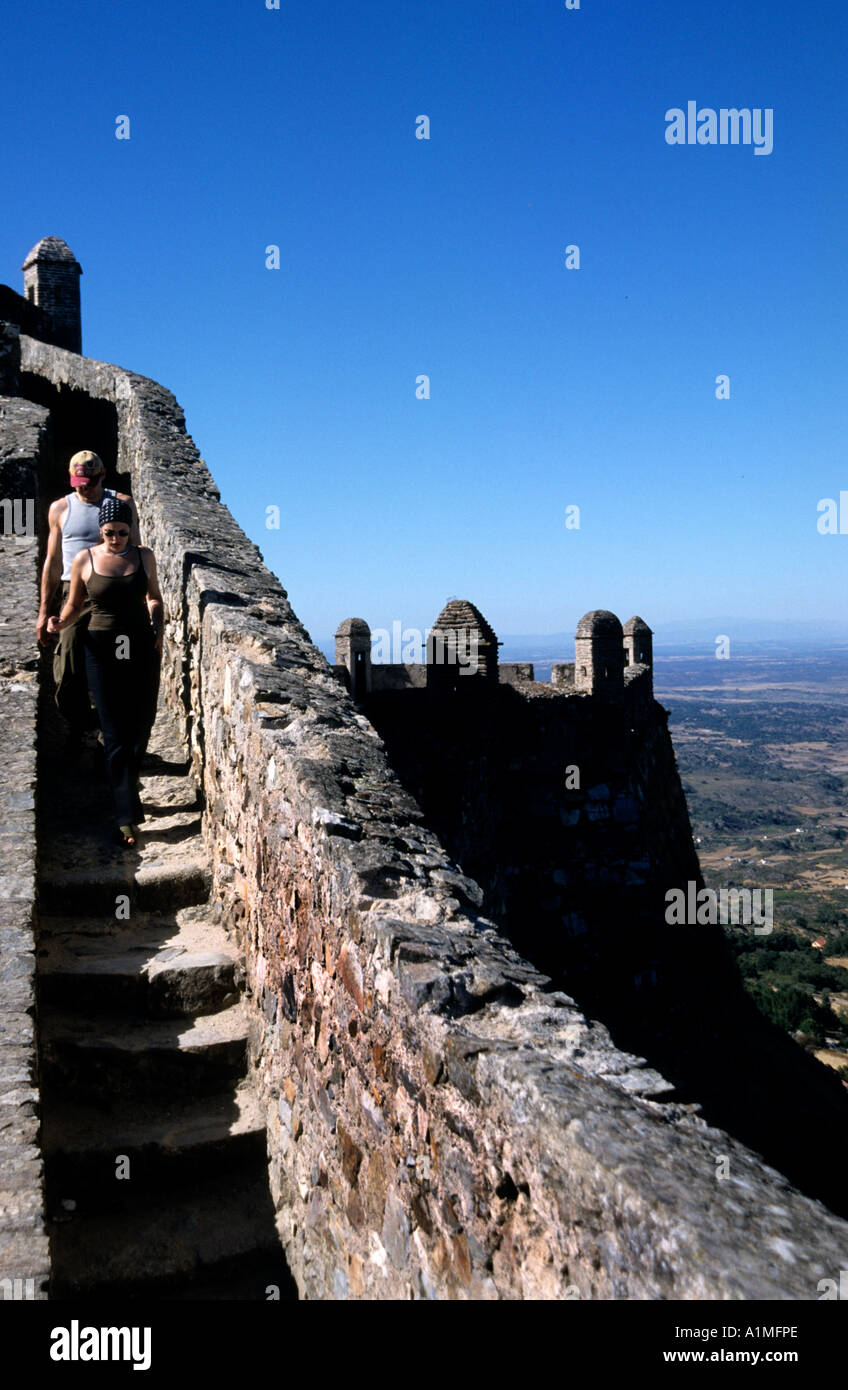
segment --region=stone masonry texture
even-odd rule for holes
[[[613,1045],[606,1031],[518,955],[481,912],[482,892],[452,861],[389,766],[382,740],[348,696],[291,610],[285,592],[226,510],[171,394],[150,380],[22,336],[21,381],[54,387],[57,414],[69,392],[115,405],[118,423],[118,471],[129,479],[146,539],[157,555],[168,617],[163,677],[205,796],[204,822],[221,921],[244,951],[253,1021],[252,1062],[267,1114],[270,1168],[280,1234],[302,1297],[312,1298],[815,1299],[818,1280],[835,1277],[848,1258],[848,1225],[799,1192],[754,1154],[669,1099],[664,1077]],[[716,1182],[716,1153],[729,1158],[729,1179]],[[27,578],[22,574],[17,605],[27,609]]]
[[[38,536],[4,534],[0,536],[0,700],[3,712],[3,777],[0,783],[0,1280],[12,1280],[10,1298],[19,1279],[22,1297],[45,1298],[49,1267],[44,1217],[42,1161],[39,1146],[39,1098],[35,1028],[35,951],[34,928],[36,851],[35,830],[37,662],[33,621],[38,604]],[[0,499],[36,501],[38,471],[49,449],[47,410],[24,401],[0,395]]]

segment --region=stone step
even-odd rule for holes
[[[175,809],[169,805],[150,805],[142,799],[146,818],[141,822],[139,844],[143,854],[159,854],[163,849],[184,844],[189,840],[202,835],[202,812],[200,807]]]
[[[137,1209],[86,1215],[73,1212],[50,1226],[53,1275],[51,1298],[82,1296],[108,1297],[155,1296],[169,1285],[179,1285],[182,1296],[190,1296],[194,1281],[208,1281],[214,1272],[219,1288],[242,1275],[244,1266],[254,1264],[258,1257],[278,1256],[281,1285],[286,1267],[274,1219],[274,1211],[265,1172],[245,1182],[234,1182],[230,1174],[197,1182],[194,1187],[151,1201],[140,1201]]]
[[[133,914],[129,920],[52,917],[41,921],[39,956],[39,991],[41,1001],[74,1010],[180,1015],[213,1012],[237,1001],[243,959],[231,945],[223,929],[194,908],[173,915]]]
[[[83,1216],[90,1211],[136,1207],[140,1197],[167,1189],[174,1190],[221,1171],[238,1171],[239,1180],[254,1169],[266,1169],[265,1118],[252,1083],[246,1080],[215,1095],[181,1098],[104,1099],[100,1104],[79,1105],[57,1097],[45,1110],[42,1129],[46,1179],[54,1215],[64,1214],[63,1203],[72,1202]],[[122,1177],[117,1177],[119,1154],[127,1163],[119,1165]]]
[[[40,905],[45,912],[76,914],[95,911],[114,918],[118,897],[128,896],[132,907],[140,911],[163,911],[206,901],[211,888],[211,875],[199,839],[195,837],[197,848],[186,847],[178,859],[163,858],[135,865],[129,854],[120,860],[110,859],[100,864],[75,866],[73,860],[53,861],[43,866],[39,874],[38,887]]]
[[[269,1191],[265,1122],[252,1082],[245,1078],[249,1015],[238,997],[244,966],[236,944],[209,915],[211,876],[201,830],[201,800],[164,696],[139,785],[145,816],[136,848],[128,851],[115,843],[102,757],[89,741],[75,765],[63,755],[63,734],[49,705],[40,735],[38,985],[42,1096],[42,1140],[53,1270],[51,1297],[267,1300],[270,1285],[284,1298],[297,1297],[277,1234]],[[45,742],[55,728],[58,744],[53,754]]]
[[[151,769],[148,773],[142,772],[140,779],[140,796],[143,808],[159,814],[171,814],[176,810],[193,810],[199,806],[200,800],[197,785],[189,775],[162,775]]]
[[[99,1100],[108,1095],[205,1094],[221,1089],[227,1081],[244,1075],[247,1059],[248,1017],[243,1001],[222,1011],[186,1019],[156,1019],[105,1015],[85,1016],[45,1009],[41,1012],[42,1081],[45,1088],[64,1088],[77,1100]]]

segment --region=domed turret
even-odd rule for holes
[[[32,263],[39,262],[58,261],[76,263],[76,259],[65,241],[59,237],[49,236],[39,240],[27,255],[23,266],[24,270]]]
[[[634,616],[625,623],[623,630],[626,665],[642,664],[651,667],[653,663],[652,650],[652,631],[641,617]]]
[[[25,297],[49,315],[57,345],[77,353],[81,353],[81,321],[79,279],[82,271],[71,250],[61,238],[49,236],[40,240],[29,252],[23,264]]]
[[[619,703],[623,698],[624,645],[621,623],[613,613],[607,610],[593,610],[582,617],[578,624],[575,641],[575,685],[578,692],[591,694],[610,703]]]
[[[446,605],[437,619],[427,638],[427,688],[454,689],[476,678],[494,683],[498,681],[497,639],[493,629],[474,604],[464,599],[452,599]]]
[[[354,617],[342,621],[335,635],[335,649],[336,665],[343,666],[347,669],[349,689],[355,700],[360,701],[371,691],[371,634],[369,625],[364,619]]]

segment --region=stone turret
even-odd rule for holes
[[[54,331],[53,340],[56,345],[81,354],[81,317],[79,279],[82,269],[68,246],[61,238],[49,236],[41,239],[29,252],[23,264],[25,298],[48,314]]]
[[[578,692],[591,694],[608,703],[621,703],[623,697],[624,643],[621,623],[612,612],[605,610],[594,610],[583,616],[578,624],[575,642],[575,685]]]
[[[427,686],[431,689],[477,688],[481,681],[498,683],[497,639],[493,629],[474,604],[462,599],[452,599],[446,605],[437,619],[427,638]]]
[[[640,616],[634,616],[626,622],[623,628],[624,645],[626,665],[630,666],[640,664],[652,667],[653,663],[652,648],[652,631]]]
[[[364,619],[354,617],[342,621],[335,635],[335,647],[336,665],[347,669],[348,675],[348,683],[351,694],[356,701],[362,701],[371,691],[371,634],[369,625]]]

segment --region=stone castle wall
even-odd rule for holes
[[[0,284],[0,321],[9,329],[14,327],[16,338],[21,332],[49,343],[58,343],[54,324],[45,310],[18,294],[8,286]],[[4,386],[13,396],[16,392]]]
[[[45,1298],[49,1271],[43,1204],[43,1166],[39,1146],[39,1090],[36,1040],[35,947],[36,857],[35,802],[36,779],[37,655],[33,624],[38,605],[38,536],[0,534],[0,695],[3,775],[0,781],[0,1119],[0,1280],[22,1280],[18,1297]],[[39,473],[49,461],[50,447],[47,410],[26,401],[0,395],[0,500],[37,500]]]
[[[206,799],[205,824],[222,918],[243,944],[254,1016],[253,1059],[267,1109],[272,1181],[287,1257],[303,1295],[311,1297],[816,1298],[816,1283],[844,1265],[848,1226],[799,1193],[746,1149],[669,1101],[664,1078],[618,1048],[479,916],[480,888],[458,871],[389,767],[381,740],[347,695],[291,610],[284,591],[224,507],[170,393],[151,380],[22,338],[22,383],[51,383],[116,405],[119,469],[129,474],[146,541],[157,554],[168,617],[164,686],[184,717],[187,741]],[[730,1159],[730,1178],[716,1182],[716,1149]]]
[[[426,692],[386,691],[372,681],[372,696],[362,706],[387,744],[392,764],[456,858],[488,889],[487,907],[501,921],[513,917],[520,937],[520,917],[543,923],[548,934],[585,930],[602,893],[616,895],[631,918],[637,897],[646,909],[661,915],[667,888],[702,881],[668,732],[666,712],[650,697],[650,672],[641,668],[645,676],[629,681],[622,707],[611,707],[551,684],[508,680],[493,688],[446,701],[431,700]]]

